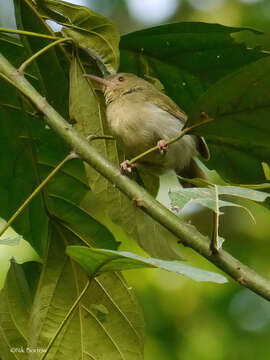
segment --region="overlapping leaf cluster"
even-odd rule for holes
[[[87,279],[85,272],[65,255],[66,245],[83,245],[109,249],[97,251],[77,248],[89,252],[87,262],[70,250],[70,255],[87,267],[104,258],[114,265],[108,270],[120,270],[126,268],[159,266],[198,279],[221,282],[221,277],[191,269],[179,263],[139,258],[132,254],[116,253],[119,232],[115,224],[121,227],[152,256],[173,259],[179,258],[177,239],[130,202],[117,189],[89,167],[73,159],[56,175],[13,224],[15,231],[31,244],[43,260],[43,267],[34,263],[21,266],[12,263],[7,282],[0,299],[0,355],[5,359],[37,359],[37,354],[11,353],[10,347],[45,348],[55,334],[59,325],[80,293]],[[270,154],[268,138],[269,128],[269,56],[258,49],[248,49],[234,40],[231,35],[238,32],[252,30],[199,23],[183,23],[162,26],[133,33],[122,37],[120,44],[121,60],[120,69],[150,78],[159,78],[167,92],[186,112],[191,112],[190,124],[197,122],[202,111],[215,121],[195,129],[197,134],[205,136],[212,151],[212,164],[227,180],[259,183],[265,178],[260,163],[269,161]],[[96,74],[119,71],[119,36],[116,26],[108,19],[84,7],[55,0],[14,0],[17,25],[19,29],[50,36],[72,38],[72,43],[54,47],[44,53],[27,67],[25,75],[40,92],[64,117],[69,119],[85,136],[108,134],[102,96],[82,74],[90,71]],[[65,359],[76,353],[80,359],[95,358],[108,359],[143,359],[143,319],[132,293],[120,274],[109,272],[95,279],[79,306],[68,320],[46,359]],[[0,157],[1,172],[0,179],[0,216],[7,220],[40,182],[67,154],[68,148],[43,123],[42,119],[29,102],[4,80],[0,78],[0,142],[5,156]],[[26,59],[54,41],[45,37],[21,36],[20,40],[0,33],[0,51],[17,67]],[[117,165],[120,156],[115,142],[102,139],[94,142],[99,151]],[[139,182],[155,194],[158,188],[158,180],[139,173]],[[61,34],[54,33],[47,23],[48,18],[63,26]],[[113,234],[108,228],[113,221]]]

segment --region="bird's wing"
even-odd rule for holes
[[[154,104],[158,106],[165,111],[166,111],[178,119],[184,124],[186,123],[188,117],[187,116],[183,110],[171,99],[166,95],[160,92],[159,92],[158,96],[153,99],[152,100]],[[198,137],[197,144],[197,149],[200,155],[207,160],[211,159],[210,158],[210,153],[207,145],[203,137]]]
[[[151,99],[152,102],[163,110],[169,113],[179,120],[183,123],[185,123],[187,120],[187,116],[183,110],[170,98],[166,95],[160,92],[159,92],[157,97]]]

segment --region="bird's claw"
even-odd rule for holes
[[[126,174],[130,174],[132,172],[132,168],[136,167],[136,164],[130,164],[129,160],[126,160],[120,164],[120,166],[122,173]]]
[[[161,141],[160,139],[157,143],[157,146],[161,154],[161,155],[165,155],[168,149],[168,145],[167,145],[165,140],[163,138]]]

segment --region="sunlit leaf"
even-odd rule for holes
[[[1,236],[0,241],[0,245],[6,245],[13,246],[18,245],[20,241],[22,238],[22,236],[10,237],[5,237]]]
[[[39,81],[34,83],[38,89],[64,117],[67,117],[68,101],[68,93],[67,72],[62,65],[66,60],[64,55],[57,47],[53,47],[37,58],[33,63],[34,74],[38,77]],[[23,30],[50,35],[55,35],[36,10],[32,1],[30,0],[14,0],[15,11],[17,27],[22,30]],[[22,36],[21,40],[28,58],[29,57],[44,47],[52,42],[52,40],[37,38],[36,37]]]
[[[188,202],[195,202],[200,204],[216,212],[217,207],[220,208],[230,206],[239,207],[244,209],[250,214],[253,220],[251,212],[245,207],[241,205],[231,202],[232,201],[221,200],[220,196],[224,195],[233,196],[239,197],[255,201],[262,202],[266,200],[270,195],[267,193],[251,189],[233,186],[213,186],[215,187],[201,188],[190,188],[184,189],[182,188],[177,191],[170,192],[169,195],[173,206],[178,206],[181,210]]]
[[[167,261],[158,259],[141,257],[141,256],[128,252],[122,252],[90,248],[79,246],[69,246],[66,251],[69,256],[76,261],[87,271],[90,276],[95,276],[107,272],[143,268],[147,267],[154,268],[159,268],[165,270],[174,272],[191,278],[197,281],[209,281],[219,283],[223,283],[228,282],[226,278],[219,274],[203,270],[186,265],[176,261]]]
[[[38,0],[42,7],[51,10],[48,14],[51,18],[64,26],[63,32],[67,37],[72,37],[76,44],[85,50],[92,57],[96,59],[99,63],[103,63],[105,68],[104,70],[110,72],[116,72],[119,65],[119,50],[118,46],[120,37],[116,25],[111,22],[108,18],[93,11],[87,7],[81,6],[63,1],[53,0]]]
[[[235,196],[239,198],[242,198],[259,202],[265,201],[270,195],[270,194],[245,187],[229,186],[221,186],[212,184],[208,187],[200,188],[190,188],[184,189],[182,188],[177,191],[169,192],[169,196],[172,202],[172,206],[177,209],[183,209],[186,204],[194,202],[210,209],[215,213],[214,220],[214,231],[211,238],[214,238],[216,250],[220,249],[225,239],[219,237],[219,216],[223,214],[220,210],[220,208],[227,207],[229,206],[242,208],[247,211],[254,223],[257,223],[252,213],[248,208],[234,202],[223,200],[220,197],[225,195],[230,197]]]
[[[1,265],[0,272],[0,290],[4,286],[5,278],[6,280],[6,275],[10,266],[10,259],[15,259],[16,262],[20,264],[27,262],[40,262],[42,261],[40,257],[30,244],[19,234],[10,226],[0,238],[0,261]],[[6,221],[0,218],[0,230],[6,225]]]
[[[93,281],[76,309],[66,323],[56,340],[48,355],[48,359],[68,359],[74,357],[74,353],[78,358],[111,359],[124,359],[129,360],[131,352],[133,360],[143,360],[143,329],[144,325],[142,316],[134,298],[133,294],[120,274],[110,273],[101,276]],[[64,254],[65,243],[76,241],[74,236],[67,230],[58,225],[53,232],[50,244],[48,256],[41,275],[38,292],[35,298],[31,313],[30,334],[29,347],[34,348],[46,348],[50,340],[55,334],[59,326],[87,282],[87,275]],[[35,359],[34,355],[29,359]]]

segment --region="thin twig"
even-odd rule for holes
[[[215,193],[215,201],[216,209],[217,210],[213,211],[213,227],[211,241],[210,245],[210,249],[214,254],[218,253],[219,249],[219,218],[220,214],[219,209],[219,204],[218,189],[216,185],[214,185]]]
[[[214,120],[211,118],[207,118],[207,119],[199,123],[197,123],[185,129],[177,136],[166,141],[164,145],[169,145],[179,140],[188,133],[195,128]],[[147,155],[157,150],[159,150],[159,148],[157,145],[153,147],[140,154],[128,161],[128,165],[134,164],[136,162]]]
[[[17,34],[22,35],[36,37],[49,39],[54,40],[62,39],[60,38],[55,36],[43,34],[26,31],[17,29],[12,29],[0,27],[0,32],[9,33]]]
[[[65,163],[72,159],[76,158],[78,156],[74,153],[71,153],[65,157],[65,159],[60,162],[54,169],[38,186],[24,202],[16,211],[1,230],[0,231],[0,238],[8,228],[21,213],[25,208],[31,201],[44,187],[57,172],[62,168]]]
[[[47,51],[51,48],[59,44],[64,42],[73,41],[73,39],[71,38],[61,38],[50,44],[41,49],[22,63],[18,70],[19,73],[23,73],[26,67],[34,60],[41,55]]]

